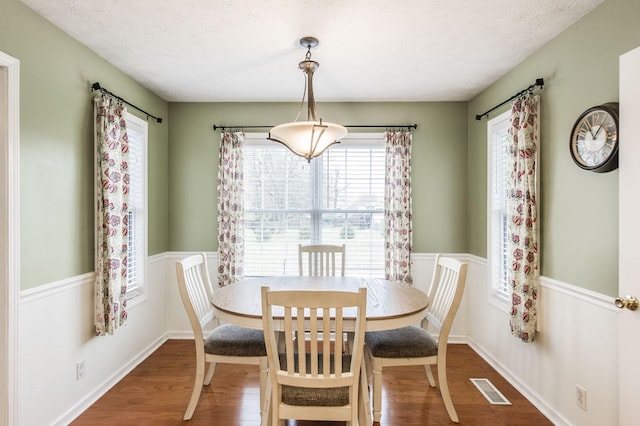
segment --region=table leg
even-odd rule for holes
[[[371,413],[369,391],[368,384],[368,380],[364,358],[361,364],[360,381],[360,388],[358,405],[359,419],[360,426],[367,425],[373,425]]]

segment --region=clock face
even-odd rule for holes
[[[617,167],[618,139],[618,123],[617,104],[606,104],[601,106],[590,108],[580,116],[574,125],[571,135],[570,148],[572,157],[578,166],[584,169],[599,172],[611,171]]]

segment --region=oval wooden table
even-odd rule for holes
[[[234,284],[218,288],[212,297],[212,304],[217,315],[223,322],[256,329],[262,329],[261,294],[261,286],[267,286],[272,290],[331,290],[356,291],[361,287],[367,287],[366,331],[388,330],[415,324],[424,318],[429,302],[428,296],[417,288],[380,279],[351,277],[311,277],[287,276],[244,279]],[[360,395],[360,424],[372,425],[372,419],[369,403],[367,377],[363,361]],[[349,324],[347,311],[345,321],[345,332],[350,326],[353,330],[353,324]],[[262,424],[271,424],[270,414]]]

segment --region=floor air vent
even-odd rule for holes
[[[511,405],[510,401],[507,400],[495,387],[488,379],[484,378],[471,378],[472,383],[477,387],[482,394],[491,404],[496,405]]]

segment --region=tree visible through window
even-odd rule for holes
[[[245,276],[298,275],[298,244],[346,244],[346,275],[384,277],[384,169],[385,152],[382,134],[354,135],[333,146],[322,155],[310,162],[294,155],[283,146],[266,141],[263,136],[247,134],[244,153],[245,260],[244,264]]]

